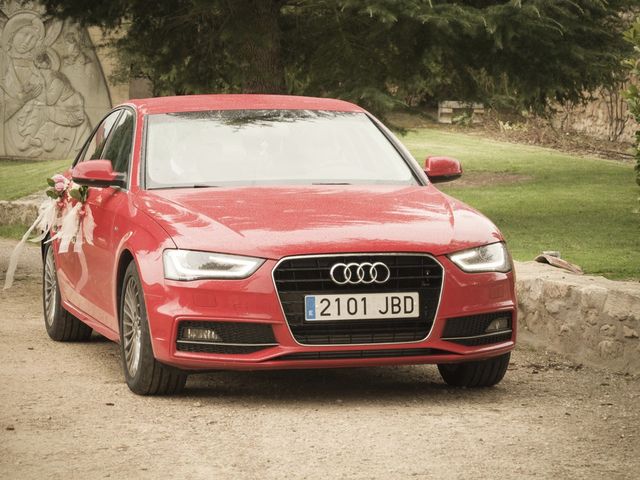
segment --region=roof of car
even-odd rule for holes
[[[155,114],[175,112],[201,111],[208,110],[317,110],[351,112],[365,112],[362,108],[354,104],[337,99],[280,95],[242,94],[215,94],[213,95],[193,95],[160,97],[130,100],[124,103],[135,107],[143,114]]]

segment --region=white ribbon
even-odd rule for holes
[[[78,228],[73,243],[74,247],[73,249],[75,253],[81,252],[81,248],[84,242],[90,245],[93,245],[93,233],[95,226],[95,224],[91,209],[88,204],[84,204],[78,211]],[[82,215],[83,211],[85,215]]]
[[[60,240],[58,253],[67,253],[72,243],[74,252],[79,252],[84,242],[93,246],[93,234],[95,227],[95,222],[89,205],[78,202],[72,207],[67,209],[61,220],[56,200],[48,198],[39,206],[39,215],[16,246],[11,254],[5,280],[4,289],[8,289],[12,286],[19,258],[26,242],[34,230],[38,232],[37,236],[30,240],[34,242],[41,242],[52,229],[56,232],[46,243],[51,242],[56,239]],[[84,206],[84,218],[80,213]]]
[[[10,257],[5,280],[4,289],[6,290],[12,286],[19,258],[26,242],[34,230],[39,233],[30,241],[37,242],[41,241],[46,237],[47,233],[53,229],[58,222],[58,216],[57,201],[51,198],[47,198],[39,207],[39,215],[23,236],[14,249]]]
[[[57,239],[60,240],[58,248],[58,253],[66,253],[69,251],[69,247],[78,234],[80,226],[80,217],[79,213],[82,206],[82,203],[76,203],[73,207],[69,209],[63,218],[59,229],[53,237],[47,241],[51,242]]]

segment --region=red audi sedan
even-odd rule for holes
[[[445,157],[428,157],[423,169],[394,135],[369,113],[354,104],[332,99],[260,95],[204,95],[134,100],[115,108],[100,122],[80,152],[68,173],[76,183],[90,186],[87,200],[95,222],[92,242],[62,253],[57,240],[43,244],[44,273],[43,296],[46,330],[57,341],[84,341],[95,331],[119,343],[126,383],[137,394],[175,394],[184,388],[188,374],[198,371],[354,367],[435,363],[447,384],[470,387],[491,386],[503,379],[515,341],[516,305],[511,258],[499,231],[485,216],[435,188],[434,183],[455,179],[462,173],[459,161]]]

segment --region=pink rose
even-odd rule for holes
[[[59,183],[63,183],[63,184],[67,182],[67,180],[65,176],[61,174],[57,174],[52,177],[53,182],[57,184]]]
[[[56,182],[54,186],[54,189],[58,192],[60,193],[64,191],[66,187],[65,183],[63,182]]]

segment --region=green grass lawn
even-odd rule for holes
[[[456,187],[456,181],[440,185],[442,190],[478,209],[494,221],[504,234],[516,260],[531,260],[543,250],[559,250],[563,258],[579,265],[588,273],[620,279],[640,279],[640,215],[633,212],[638,208],[639,189],[634,182],[632,165],[597,159],[578,157],[548,149],[499,142],[462,134],[432,129],[419,129],[400,138],[419,161],[431,154],[454,156],[462,161],[465,177],[472,182],[474,175],[487,177],[491,173],[505,173],[529,177],[516,182],[483,186]]]
[[[18,239],[22,238],[22,237],[29,227],[29,225],[14,224],[16,225],[0,225],[0,238],[5,238]]]
[[[0,200],[14,200],[46,188],[46,179],[56,173],[65,171],[71,165],[71,160],[43,161],[22,161],[0,160]]]
[[[635,184],[631,165],[565,154],[549,149],[498,142],[464,134],[422,128],[400,137],[417,159],[422,160],[429,154],[450,155],[463,161],[464,177],[473,184],[464,187],[454,182],[441,185],[442,190],[472,205],[493,220],[505,235],[516,260],[531,260],[543,250],[559,250],[565,259],[581,266],[586,272],[621,279],[640,279],[640,215],[633,213],[637,206],[638,188]],[[70,162],[66,160],[53,162],[0,162],[0,199],[14,199],[44,188],[46,177],[65,168]],[[525,177],[515,182],[473,186],[474,178],[481,176],[486,180],[491,174],[510,174]],[[0,236],[17,237],[23,227],[0,227]]]

